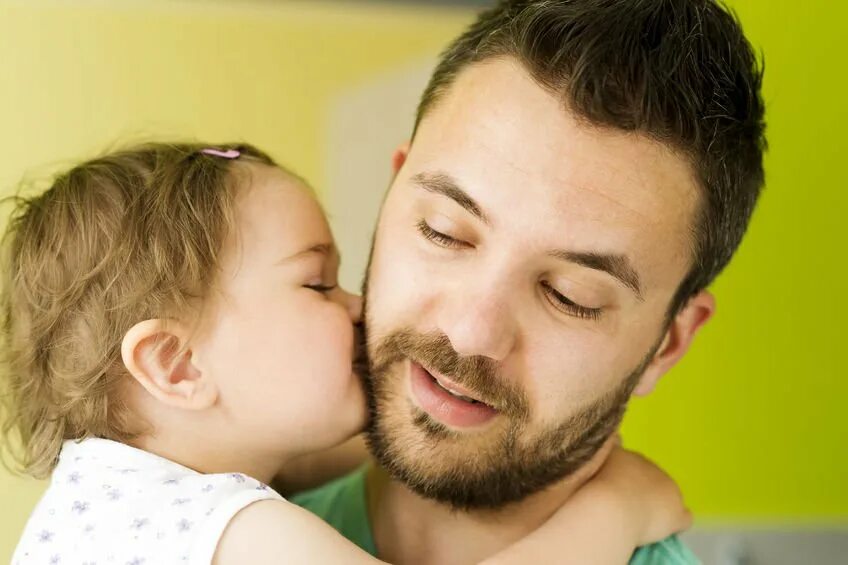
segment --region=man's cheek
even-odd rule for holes
[[[384,303],[389,302],[396,306],[402,306],[415,291],[416,287],[419,283],[417,275],[420,267],[411,255],[416,252],[394,242],[389,241],[381,250],[379,257],[375,259],[374,266],[372,270],[369,292],[374,295],[373,299]]]
[[[555,375],[550,373],[544,378],[540,378],[529,384],[527,392],[537,413],[537,417],[554,422],[559,423],[565,418],[575,413],[575,411],[596,401],[603,391],[607,390],[606,383],[600,374],[596,375],[577,370],[574,366],[562,363]]]
[[[379,335],[396,329],[402,322],[401,318],[405,311],[404,289],[405,281],[401,280],[402,271],[397,270],[391,261],[383,261],[381,257],[375,256],[369,278],[367,300],[366,323],[371,335]],[[390,257],[387,253],[384,257]]]
[[[585,360],[575,356],[575,350],[558,343],[545,341],[537,344],[538,348],[532,348],[527,351],[525,359],[529,361],[521,378],[524,391],[530,401],[535,418],[559,420],[565,411],[588,392],[585,388],[589,383],[582,376],[583,372],[578,368],[584,365]],[[555,355],[549,355],[553,352],[559,352]]]

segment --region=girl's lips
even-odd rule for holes
[[[437,383],[437,378],[432,375],[420,365],[408,360],[409,370],[410,392],[415,404],[435,420],[453,428],[472,428],[487,423],[498,415],[498,411],[489,405],[479,402],[472,402],[451,394],[447,389],[466,397],[474,399],[474,394],[443,377],[438,377],[444,384]]]

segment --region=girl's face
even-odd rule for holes
[[[246,447],[294,455],[336,445],[360,430],[365,420],[365,404],[358,377],[352,371],[355,345],[353,322],[359,321],[360,300],[337,286],[339,256],[324,214],[312,194],[302,184],[279,169],[259,164],[239,162],[236,173],[243,186],[237,197],[235,227],[225,242],[219,279],[215,286],[191,346],[193,364],[219,387],[219,407],[229,431],[239,434]]]

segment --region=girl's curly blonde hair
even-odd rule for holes
[[[233,218],[234,187],[233,160],[204,152],[205,144],[145,144],[88,161],[57,177],[47,192],[31,198],[11,197],[15,207],[3,240],[2,275],[4,279],[0,303],[3,327],[2,424],[3,449],[14,469],[42,478],[53,469],[64,440],[98,436],[125,442],[140,433],[140,423],[134,420],[117,392],[125,373],[119,348],[126,332],[137,322],[189,310],[196,299],[204,297],[214,279],[221,247]],[[217,148],[238,150],[243,158],[274,166],[268,155],[248,145],[225,144]]]

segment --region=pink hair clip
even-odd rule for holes
[[[236,149],[232,149],[225,151],[219,149],[211,148],[206,148],[201,150],[201,153],[213,156],[215,156],[227,159],[235,159],[242,155],[240,151]]]

